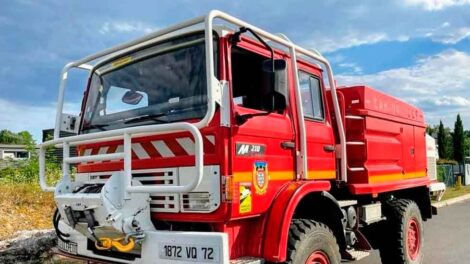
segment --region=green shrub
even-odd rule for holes
[[[18,162],[11,166],[6,167],[0,170],[0,180],[5,182],[18,183],[39,183],[39,164],[37,158],[33,158],[31,159]],[[52,162],[46,162],[46,172],[47,180],[49,184],[55,184],[61,177],[62,173],[60,165],[56,163]]]
[[[440,182],[445,182],[445,172],[444,167],[440,166],[437,166],[437,180]]]

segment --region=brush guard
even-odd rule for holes
[[[123,160],[123,170],[122,185],[126,194],[131,193],[188,193],[195,189],[201,182],[203,175],[203,141],[202,136],[198,128],[190,123],[181,122],[179,123],[163,124],[128,128],[81,135],[51,140],[40,145],[39,154],[39,176],[41,188],[45,191],[60,193],[56,192],[56,187],[49,186],[46,181],[45,168],[45,156],[47,147],[52,146],[58,146],[63,148],[63,156],[62,169],[63,173],[62,182],[71,182],[70,171],[70,164],[99,161]],[[181,132],[183,131],[190,132],[194,139],[195,143],[195,176],[189,184],[178,186],[154,186],[150,185],[142,186],[132,186],[132,137],[139,135],[141,136],[151,134],[165,134]],[[88,144],[102,142],[123,139],[124,143],[123,152],[108,154],[101,154],[86,156],[70,157],[70,147],[83,144]]]

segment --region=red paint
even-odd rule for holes
[[[421,236],[419,223],[416,218],[412,217],[409,221],[407,225],[407,240],[406,238],[408,257],[409,255],[410,259],[414,261],[418,256],[420,251],[421,245]]]
[[[387,182],[383,183],[371,184],[352,184],[348,185],[350,192],[354,195],[376,194],[381,193],[394,191],[412,188],[420,187],[429,186],[431,182],[427,176],[422,178],[412,179],[406,180]]]
[[[314,251],[316,252],[312,252],[312,253],[307,259],[305,263],[306,264],[329,264],[330,262],[327,255],[322,251]]]
[[[346,141],[352,143],[347,145],[348,157],[348,165],[351,169],[348,174],[348,183],[357,184],[370,184],[371,189],[378,183],[392,184],[396,181],[395,185],[406,179],[413,178],[426,177],[425,123],[422,111],[393,97],[366,86],[356,86],[352,87],[342,87],[337,90],[342,100],[341,108],[344,116],[352,116],[358,118],[345,118]],[[390,177],[383,176],[390,175]]]

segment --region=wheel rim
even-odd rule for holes
[[[324,252],[320,251],[316,251],[312,253],[311,253],[307,260],[306,260],[305,264],[330,264],[330,262],[327,256]]]
[[[407,230],[408,235],[407,242],[408,254],[411,260],[415,260],[418,256],[419,254],[421,241],[420,232],[420,228],[419,223],[416,218],[413,218],[409,220],[408,225],[408,232]]]

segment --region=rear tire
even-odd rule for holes
[[[419,264],[423,263],[423,222],[419,208],[415,202],[411,200],[401,199],[397,199],[384,204],[384,213],[387,218],[387,220],[383,223],[381,232],[383,235],[380,244],[380,255],[383,264]]]
[[[306,263],[311,264],[315,263],[326,264],[339,264],[341,260],[338,245],[332,231],[325,225],[319,222],[307,219],[294,219],[290,227],[289,236],[287,258],[287,263],[292,264],[302,264]]]

